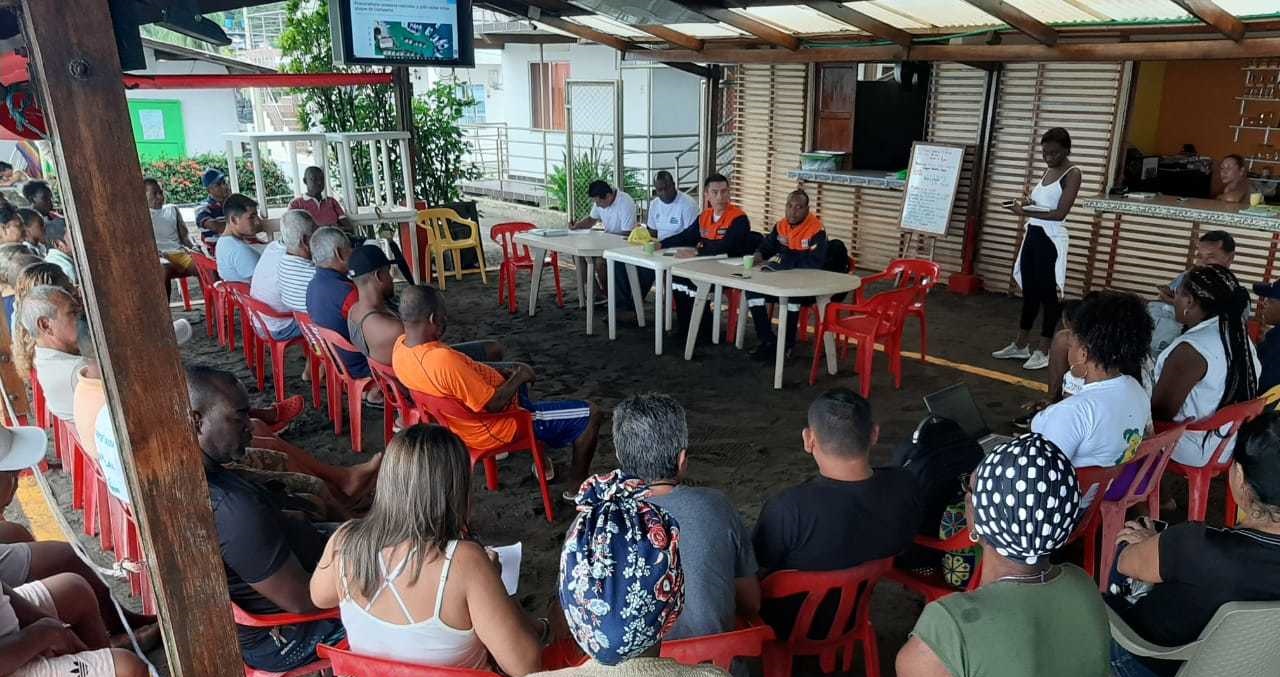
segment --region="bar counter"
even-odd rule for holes
[[[1235,238],[1237,246],[1232,269],[1244,284],[1270,280],[1275,274],[1277,255],[1280,250],[1280,217],[1243,213],[1250,205],[1212,200],[1158,195],[1148,199],[1107,196],[1081,197],[1076,206],[1093,212],[1084,271],[1084,289],[1110,288],[1135,292],[1145,297],[1153,297],[1156,286],[1167,284],[1172,277],[1193,265],[1196,241],[1208,230],[1225,230]]]

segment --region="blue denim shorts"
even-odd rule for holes
[[[242,642],[241,650],[244,663],[256,669],[274,672],[287,672],[318,660],[315,648],[320,644],[334,645],[345,639],[345,629],[339,620],[334,619],[279,627],[263,634],[261,639],[248,647]]]

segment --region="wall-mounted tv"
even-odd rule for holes
[[[431,66],[474,66],[472,0],[329,0],[335,64],[426,67]]]

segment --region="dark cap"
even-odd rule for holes
[[[203,187],[207,189],[221,182],[225,181],[226,176],[221,170],[214,168],[207,168],[203,173],[201,179]]]
[[[389,267],[391,263],[382,250],[375,245],[366,244],[355,248],[348,261],[349,276],[354,278]]]
[[[1280,299],[1280,279],[1269,283],[1254,283],[1253,288],[1254,292],[1261,298],[1276,299]]]

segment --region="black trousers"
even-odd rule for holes
[[[748,292],[746,296],[749,311],[751,315],[757,336],[762,345],[774,345],[777,339],[767,305],[779,301],[776,297],[760,295]],[[796,340],[801,306],[813,304],[813,298],[789,299],[785,330],[786,347],[791,348],[796,344]]]
[[[1041,336],[1048,339],[1054,335],[1061,313],[1055,271],[1058,253],[1054,244],[1041,227],[1029,224],[1021,253],[1021,269],[1023,296],[1019,328],[1024,331],[1031,331],[1036,318],[1043,307]]]

